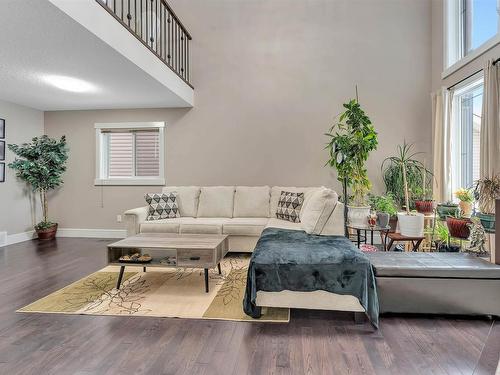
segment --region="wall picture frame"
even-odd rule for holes
[[[0,118],[0,139],[4,139],[5,137],[5,119]]]
[[[5,181],[5,163],[0,163],[0,183],[6,182]]]
[[[0,161],[5,161],[6,144],[5,140],[0,140]]]

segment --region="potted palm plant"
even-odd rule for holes
[[[397,215],[397,207],[395,203],[394,199],[390,193],[386,195],[376,196],[370,196],[369,199],[371,208],[376,211],[378,224],[379,226],[384,228],[389,226],[390,218]]]
[[[480,212],[477,214],[486,232],[493,233],[495,232],[495,199],[500,198],[500,175],[496,175],[492,177],[486,177],[479,180],[476,183],[474,194],[478,203]]]
[[[432,186],[433,174],[426,168],[425,164],[415,158],[415,156],[421,153],[417,152],[411,154],[413,145],[410,144],[406,146],[407,150],[406,171],[406,183],[408,187],[410,209],[422,210],[431,212],[433,211],[432,190]],[[406,204],[405,193],[402,169],[399,163],[393,159],[388,158],[384,160],[381,166],[382,175],[386,189],[386,192],[392,194],[398,206],[402,207]]]
[[[386,168],[385,170],[399,168],[401,176],[404,196],[404,204],[405,212],[398,212],[398,221],[401,235],[411,237],[420,237],[423,235],[424,225],[424,215],[410,210],[410,195],[408,181],[408,170],[412,168],[416,162],[414,158],[417,153],[412,153],[411,151],[412,145],[404,142],[404,144],[398,146],[398,155],[391,157],[385,159],[382,165],[382,169]]]
[[[345,110],[340,116],[338,120],[330,129],[326,134],[330,139],[326,147],[329,152],[329,161],[325,164],[336,169],[339,181],[351,189],[353,200],[351,204],[348,204],[348,219],[351,224],[356,225],[366,224],[368,216],[370,212],[370,206],[367,204],[366,197],[371,188],[371,183],[368,177],[365,165],[371,151],[375,150],[378,144],[377,135],[370,120],[361,107],[357,99],[353,99],[343,105]],[[345,202],[347,202],[347,197],[344,197]]]
[[[35,229],[39,239],[52,239],[56,236],[57,228],[57,224],[50,221],[48,217],[48,205],[47,192],[58,187],[63,183],[62,176],[66,169],[65,165],[68,156],[65,135],[58,141],[47,136],[43,136],[33,138],[31,143],[25,143],[20,145],[10,144],[8,146],[11,151],[17,156],[13,162],[9,163],[9,167],[16,171],[16,176],[30,185],[33,191],[39,194],[42,212],[42,221],[35,225]]]

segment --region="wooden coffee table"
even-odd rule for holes
[[[126,266],[143,266],[145,273],[146,267],[183,268],[200,268],[204,269],[205,281],[205,289],[208,294],[209,290],[208,279],[208,269],[217,267],[220,275],[221,271],[220,262],[228,252],[228,239],[226,235],[196,234],[143,233],[119,241],[108,245],[108,265],[115,265],[120,266],[120,271],[117,283],[117,289],[121,288],[120,287],[124,271]],[[138,263],[122,262],[118,259],[125,255],[130,255],[135,253],[150,254],[153,259],[147,263]]]

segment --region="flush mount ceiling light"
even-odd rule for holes
[[[62,90],[78,93],[82,93],[96,91],[96,87],[90,83],[83,80],[71,77],[66,76],[54,75],[46,75],[42,76],[42,80]]]

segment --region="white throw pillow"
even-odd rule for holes
[[[181,217],[196,217],[197,215],[198,204],[200,193],[200,187],[196,186],[167,186],[162,189],[163,194],[168,194],[173,192],[177,192],[177,203],[179,207],[179,210]]]
[[[269,186],[250,187],[244,186],[237,186],[235,191],[234,200],[234,212],[233,217],[269,217],[270,190]]]
[[[312,194],[306,205],[305,204],[301,212],[300,219],[304,231],[309,234],[320,234],[336,206],[338,199],[337,193],[330,189],[324,188],[320,188]]]
[[[216,186],[214,187],[201,187],[199,203],[197,217],[222,217],[231,218],[233,215],[235,186]]]

